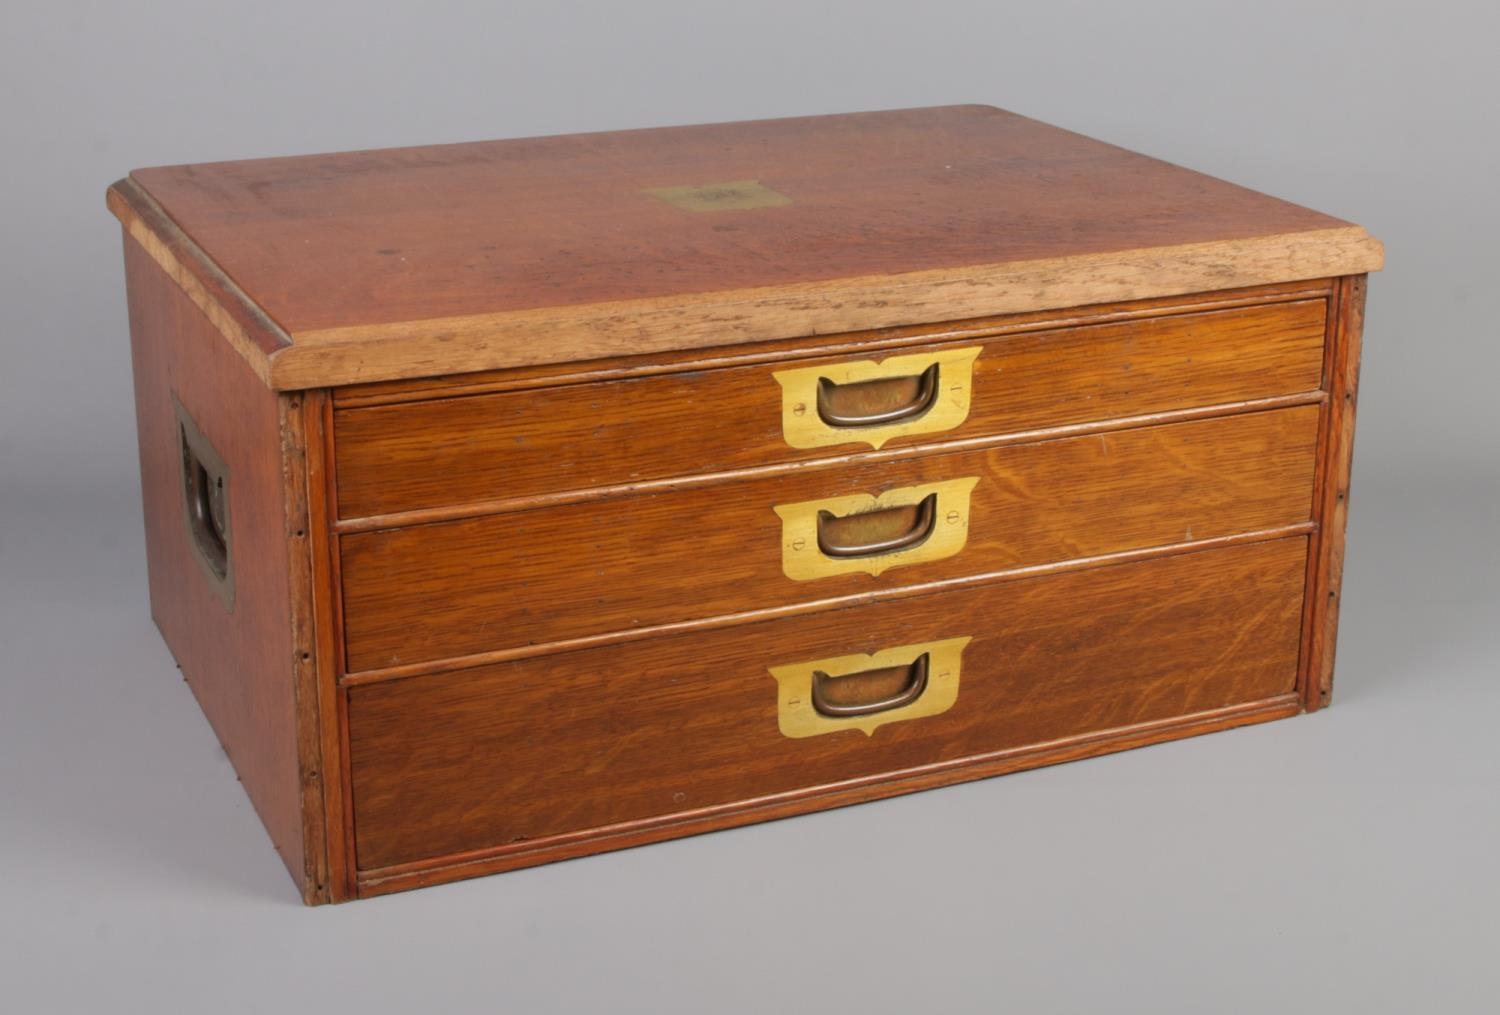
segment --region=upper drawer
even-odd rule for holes
[[[399,404],[339,409],[334,416],[339,515],[348,518],[515,499],[551,493],[719,472],[894,446],[999,434],[1310,391],[1320,388],[1326,302],[1306,300],[942,343],[867,355],[853,354]]]

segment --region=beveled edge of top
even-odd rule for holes
[[[122,225],[199,308],[271,389],[288,391],[586,361],[1031,312],[1368,273],[1384,266],[1383,244],[1360,227],[1352,225],[1254,237],[755,288],[313,330],[289,334],[201,249],[139,183],[128,177],[108,187],[105,203]]]
[[[200,309],[264,382],[282,391],[287,388],[274,382],[273,360],[277,354],[293,346],[292,337],[243,291],[206,252],[185,234],[143,187],[127,176],[106,189],[106,206],[121,224],[127,236],[136,241]],[[317,384],[299,387],[321,387]]]

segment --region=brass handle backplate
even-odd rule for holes
[[[791,580],[802,581],[858,572],[876,576],[893,567],[945,559],[959,553],[967,542],[971,495],[979,477],[967,477],[912,487],[888,490],[878,495],[859,494],[778,505],[774,509],[782,521],[782,570]]]
[[[901,436],[936,433],[957,428],[969,415],[972,390],[973,365],[981,350],[978,346],[893,356],[879,362],[865,360],[790,369],[773,373],[782,391],[783,437],[791,448],[811,448],[862,443],[878,449],[888,441]]]
[[[778,725],[781,733],[790,738],[803,738],[855,728],[870,736],[881,725],[941,714],[951,708],[957,700],[963,652],[972,639],[966,636],[885,649],[871,654],[856,654],[769,667],[778,685]]]

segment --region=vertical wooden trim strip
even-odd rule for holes
[[[329,439],[325,421],[330,400],[326,391],[301,392],[300,421],[307,438],[303,481],[306,485],[308,508],[306,521],[307,569],[312,591],[307,601],[314,636],[298,659],[299,741],[305,745],[304,756],[317,757],[319,774],[316,798],[305,800],[304,813],[310,843],[316,831],[316,848],[322,860],[317,897],[308,902],[338,902],[350,897],[345,888],[348,877],[342,830],[343,769],[335,684],[338,672],[333,651],[336,623],[330,588],[329,506],[325,479]]]
[[[356,888],[352,795],[347,728],[347,694],[339,685],[345,668],[339,536],[332,528],[337,514],[337,482],[334,453],[333,400],[325,391],[316,406],[308,405],[309,419],[316,413],[316,425],[322,439],[316,466],[310,470],[310,484],[317,490],[321,514],[316,526],[320,627],[325,636],[319,642],[319,685],[324,757],[337,763],[337,779],[330,773],[326,794],[326,820],[329,836],[331,902],[355,898]]]
[[[1311,712],[1327,705],[1330,701],[1343,564],[1366,285],[1366,275],[1343,277],[1335,290],[1335,311],[1331,328],[1331,345],[1325,382],[1329,392],[1321,441],[1319,475],[1315,490],[1314,516],[1319,528],[1310,547],[1308,597],[1304,614],[1304,652],[1299,684],[1304,708]]]
[[[1308,544],[1296,691],[1301,707],[1307,708],[1310,665],[1314,632],[1319,614],[1315,609],[1316,596],[1314,592],[1321,574],[1319,549],[1322,541],[1321,521],[1329,459],[1330,431],[1333,409],[1329,395],[1335,351],[1338,347],[1340,300],[1343,279],[1334,279],[1327,300],[1323,356],[1319,385],[1323,401],[1320,408],[1315,463],[1309,514],[1313,527]]]
[[[323,791],[326,774],[319,727],[320,711],[317,700],[317,645],[315,553],[309,537],[313,529],[309,478],[310,464],[322,456],[314,434],[313,454],[309,455],[308,433],[302,403],[317,396],[313,393],[292,393],[278,398],[285,508],[292,657],[289,661],[292,676],[296,718],[300,812],[303,837],[303,869],[298,882],[305,903],[314,904],[328,901],[328,853]]]

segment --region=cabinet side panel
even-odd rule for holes
[[[267,387],[137,241],[127,234],[124,243],[152,616],[231,761],[256,810],[299,888],[308,886],[299,768],[294,673],[297,652],[293,634],[286,493],[278,395]],[[233,592],[220,592],[194,545],[184,487],[183,418],[191,421],[198,440],[210,446],[224,479],[223,509]]]

